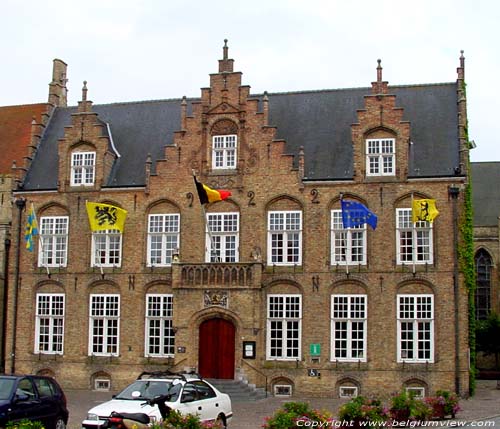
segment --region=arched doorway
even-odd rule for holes
[[[198,363],[200,375],[205,378],[230,379],[234,379],[235,341],[235,326],[230,321],[220,318],[212,318],[201,323],[199,330],[199,356]]]

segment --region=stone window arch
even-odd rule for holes
[[[491,308],[491,276],[493,263],[490,255],[485,249],[479,249],[476,253],[475,258],[476,280],[475,302],[476,312],[476,319],[480,320],[488,318]]]

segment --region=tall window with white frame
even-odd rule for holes
[[[433,295],[429,294],[422,294],[412,295],[402,294],[397,296],[397,308],[398,356],[398,362],[428,362],[432,363],[434,360],[434,314]]]
[[[230,263],[239,261],[239,213],[207,213],[206,240],[206,262],[221,262]]]
[[[89,355],[102,356],[118,356],[119,352],[119,335],[120,313],[120,296],[117,294],[90,294],[90,312],[89,335]]]
[[[367,317],[367,296],[359,294],[349,295],[338,294],[331,297],[331,361],[366,361]]]
[[[69,218],[68,216],[44,216],[40,218],[40,236],[39,245],[38,266],[49,267],[65,267],[67,263],[68,230]]]
[[[298,211],[270,211],[268,214],[268,265],[301,265],[302,261],[302,212]]]
[[[331,210],[331,264],[366,265],[366,224],[351,228],[344,228],[342,220],[342,210]]]
[[[92,266],[99,267],[117,267],[121,266],[121,254],[122,234],[119,230],[114,229],[110,230],[94,231],[92,234]]]
[[[40,293],[36,295],[36,324],[35,353],[48,354],[63,354],[64,346],[64,329],[65,307],[65,295],[58,293]]]
[[[433,243],[432,222],[420,221],[413,223],[412,218],[412,208],[400,208],[396,210],[396,228],[397,264],[433,264]]]
[[[173,327],[173,295],[169,294],[146,294],[146,306],[145,337],[146,343],[145,345],[146,357],[174,357],[175,337]]]
[[[172,256],[179,248],[180,226],[180,218],[179,214],[150,214],[148,218],[148,255],[147,260],[148,266],[169,266],[172,262]]]
[[[267,310],[267,360],[295,360],[300,358],[301,354],[301,329],[302,315],[301,294],[284,295],[268,295]]]
[[[396,162],[395,157],[395,138],[385,138],[381,139],[366,139],[366,172],[367,176],[395,176],[395,166]]]
[[[90,186],[94,185],[95,177],[96,156],[96,152],[73,152],[71,155],[71,181],[70,179],[71,186]]]
[[[217,135],[212,137],[212,169],[236,169],[237,149],[237,135],[233,134],[228,135]]]

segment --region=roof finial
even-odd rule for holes
[[[377,62],[378,63],[377,70],[377,83],[381,83],[382,81],[382,74],[381,59],[378,59]]]
[[[83,82],[82,95],[82,101],[87,101],[87,81],[85,81]]]
[[[463,68],[464,68],[465,64],[464,50],[459,51],[461,52],[460,61],[460,67]]]
[[[228,59],[228,47],[227,45],[228,39],[224,39],[223,55],[223,59],[226,60]]]

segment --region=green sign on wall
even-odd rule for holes
[[[310,344],[310,355],[313,356],[319,356],[321,353],[321,346],[318,342],[318,344]]]

